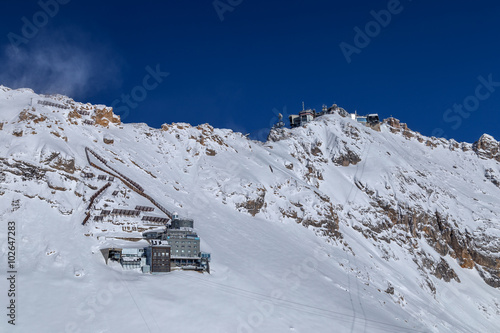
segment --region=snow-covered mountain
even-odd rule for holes
[[[499,142],[485,134],[474,145],[422,136],[390,117],[377,132],[339,114],[323,115],[302,128],[273,130],[267,143],[251,141],[241,134],[204,124],[195,127],[183,123],[165,124],[158,130],[143,124],[125,124],[105,105],[82,104],[62,95],[41,96],[28,89],[11,90],[0,85],[0,234],[3,267],[7,267],[9,253],[8,226],[15,224],[16,260],[16,326],[9,325],[5,314],[0,324],[2,332],[447,332],[498,332],[500,328],[500,195],[500,163]],[[148,202],[119,179],[114,179],[88,212],[90,200],[106,183],[85,174],[101,172],[90,166],[85,147],[106,159],[108,166],[143,188],[146,194],[167,209],[194,219],[203,250],[212,253],[211,274],[183,271],[154,275],[122,270],[119,265],[106,265],[100,248],[142,243],[141,232],[159,227],[128,217],[94,222],[95,209],[109,207],[125,209]],[[7,307],[8,280],[0,279],[0,301]],[[9,270],[2,267],[2,277]]]

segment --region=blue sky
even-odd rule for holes
[[[38,92],[66,94],[80,101],[113,105],[125,122],[145,122],[154,127],[173,122],[205,123],[251,134],[253,138],[264,139],[271,124],[276,121],[276,113],[292,114],[300,111],[303,100],[307,107],[320,109],[322,104],[337,104],[352,112],[377,113],[383,118],[393,115],[424,135],[436,135],[474,143],[484,132],[500,138],[498,112],[500,108],[500,47],[499,32],[500,3],[493,1],[314,1],[289,0],[283,1],[218,0],[214,1],[118,1],[44,0],[38,1],[3,1],[0,17],[0,84],[15,88],[28,86]]]

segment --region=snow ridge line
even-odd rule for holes
[[[138,194],[144,197],[150,201],[150,202],[171,219],[173,215],[172,213],[143,191],[142,186],[138,188],[138,184],[132,181],[132,183],[128,181],[131,179],[127,177],[117,171],[113,168],[109,166],[105,160],[100,156],[89,148],[87,146],[85,149],[87,159],[90,165],[108,174],[121,180],[125,185]],[[116,172],[116,175],[98,166],[90,160],[88,153],[89,152],[105,165],[115,172]],[[132,184],[135,183],[137,186]]]

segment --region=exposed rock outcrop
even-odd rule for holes
[[[112,144],[114,143],[114,139],[112,137],[106,136],[103,138],[103,142],[106,144]]]
[[[268,138],[267,136],[267,141],[274,142],[276,142],[287,138],[290,137],[290,132],[287,130],[283,128],[272,128],[269,133]]]
[[[493,169],[489,168],[490,169],[485,170],[485,178],[490,181],[495,185],[498,187],[500,187],[500,179],[496,173]]]
[[[72,174],[76,171],[75,165],[75,158],[71,156],[64,156],[59,152],[52,151],[45,149],[41,152],[40,163],[51,167],[52,168]]]
[[[117,124],[121,124],[120,116],[114,114],[112,108],[105,108],[101,109],[96,109],[95,112],[95,123],[102,126],[107,127],[110,123]]]
[[[482,242],[473,242],[471,235],[459,231],[448,218],[443,216],[439,212],[431,213],[420,210],[416,207],[411,208],[403,203],[397,204],[395,209],[393,205],[385,204],[377,200],[373,192],[365,191],[374,200],[372,205],[381,209],[382,214],[386,216],[391,223],[380,223],[375,225],[370,223],[363,224],[367,229],[361,231],[368,237],[378,239],[385,239],[384,235],[395,230],[401,229],[410,234],[416,239],[424,238],[441,256],[449,255],[457,260],[462,268],[471,269],[475,268],[486,277],[485,282],[494,287],[500,286],[500,245],[494,237],[486,234],[481,234]],[[456,274],[442,259],[439,263],[433,263],[434,275],[447,281],[454,279],[458,281]],[[401,237],[396,240],[404,244],[409,244],[409,238]]]
[[[23,110],[19,115],[19,121],[22,122],[28,122],[32,121],[36,124],[44,121],[47,120],[47,117],[43,115],[40,115],[32,113],[27,110]]]
[[[347,147],[344,153],[335,154],[337,155],[332,158],[332,160],[336,165],[340,166],[344,166],[355,165],[361,161],[361,159],[357,154],[350,150]]]
[[[487,134],[483,134],[479,140],[473,144],[473,149],[477,154],[480,158],[487,159],[494,159],[500,162],[500,158],[499,149],[500,143],[491,136]]]
[[[250,215],[254,216],[259,213],[262,208],[264,207],[265,203],[266,189],[264,188],[259,188],[258,190],[258,194],[257,198],[253,199],[247,198],[247,200],[246,201],[242,203],[236,204],[236,208],[243,208],[247,210]]]

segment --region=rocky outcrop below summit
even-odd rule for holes
[[[473,149],[481,159],[494,159],[500,162],[500,155],[499,151],[500,143],[491,136],[487,134],[483,134],[479,140],[473,144]]]

